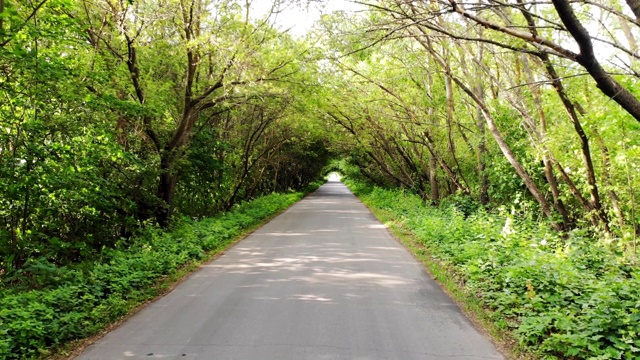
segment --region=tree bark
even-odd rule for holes
[[[160,226],[164,228],[168,226],[171,218],[172,212],[171,206],[177,180],[177,175],[173,173],[173,155],[170,151],[166,150],[161,154],[160,169],[161,173],[160,174],[157,191],[157,197],[162,202],[156,209],[156,220]]]
[[[480,186],[479,193],[479,202],[483,205],[488,205],[490,200],[489,195],[489,175],[486,169],[487,154],[486,139],[486,133],[485,124],[481,109],[477,106],[475,115],[476,119],[476,128],[478,131],[479,141],[476,152],[477,160],[477,169]],[[481,72],[479,67],[476,67],[476,77],[475,92],[480,99],[484,100],[485,94],[484,87],[481,78]],[[484,52],[484,44],[478,44],[478,59],[482,59]],[[482,33],[482,29],[478,30]]]
[[[626,0],[627,5],[628,5],[634,14],[636,18],[637,21],[640,22],[640,0]]]
[[[4,17],[2,16],[0,16],[0,36],[3,36],[4,38]],[[4,12],[5,6],[4,0],[0,0],[0,15]],[[0,39],[1,41],[1,37]]]
[[[575,60],[586,69],[595,81],[598,87],[602,92],[620,105],[637,120],[640,121],[640,101],[629,91],[618,83],[612,76],[607,73],[595,57],[593,46],[590,35],[576,16],[568,0],[551,0],[564,25],[578,44],[580,51]],[[628,0],[628,2],[632,2],[635,6],[638,0]]]

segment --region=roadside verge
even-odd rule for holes
[[[314,186],[306,191],[286,194],[272,194],[234,206],[229,212],[197,221],[182,221],[170,231],[150,229],[121,248],[102,250],[100,261],[80,264],[72,268],[62,267],[55,269],[55,277],[47,288],[19,292],[7,291],[0,296],[0,358],[7,359],[44,358],[59,359],[71,357],[154,299],[168,292],[183,278],[197,269],[200,265],[213,259],[235,243],[285,210],[318,186]]]

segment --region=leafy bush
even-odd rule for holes
[[[93,335],[108,324],[127,313],[133,305],[157,295],[158,288],[153,286],[160,278],[171,274],[189,262],[206,258],[208,252],[222,248],[247,229],[261,222],[300,199],[303,193],[270,195],[237,205],[229,213],[195,222],[184,220],[170,232],[166,233],[156,229],[139,236],[131,246],[122,246],[118,249],[104,249],[101,262],[81,264],[75,267],[55,267],[43,259],[34,260],[32,265],[40,269],[42,289],[21,292],[15,289],[5,289],[0,297],[0,359],[36,358],[48,353],[49,349],[69,341]]]
[[[623,359],[640,358],[640,270],[634,265],[630,265],[608,245],[577,231],[563,238],[543,224],[514,218],[513,213],[503,210],[488,214],[482,207],[469,214],[470,206],[459,207],[460,199],[454,199],[451,206],[436,208],[424,204],[419,196],[398,190],[386,190],[354,184],[349,184],[368,206],[381,210],[410,230],[428,249],[435,258],[452,268],[463,280],[465,290],[474,294],[490,309],[497,324],[507,324],[522,345],[548,359]]]

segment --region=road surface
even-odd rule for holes
[[[318,190],[199,270],[166,296],[151,304],[99,341],[88,347],[79,359],[122,359],[135,358],[192,359],[494,359],[504,359],[491,342],[478,332],[450,298],[446,296],[405,249],[399,244],[356,197],[341,182],[329,182]]]

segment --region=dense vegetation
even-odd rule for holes
[[[460,2],[453,8],[449,1],[423,2],[385,1],[372,8],[368,18],[359,17],[348,21],[327,20],[328,33],[334,35],[327,46],[345,54],[334,58],[334,65],[342,74],[335,78],[336,90],[327,106],[327,117],[343,130],[342,144],[349,155],[349,162],[359,168],[362,176],[378,184],[412,189],[434,205],[450,195],[462,194],[485,206],[512,204],[517,207],[527,206],[545,216],[558,231],[587,227],[601,235],[618,239],[619,245],[631,253],[635,251],[639,217],[638,210],[637,173],[640,146],[637,135],[640,124],[632,115],[603,93],[602,88],[568,50],[576,43],[558,15],[546,5],[530,2],[519,5],[464,5]],[[606,79],[625,91],[638,92],[634,36],[623,42],[625,25],[634,34],[638,26],[606,4],[586,6],[575,13],[594,34],[593,40],[601,51],[593,61],[612,64]],[[345,43],[343,34],[350,34],[350,41]]]
[[[223,249],[244,232],[284,209],[302,197],[303,193],[268,195],[253,201],[240,204],[225,214],[197,222],[186,221],[178,225],[169,233],[153,229],[131,239],[131,244],[124,242],[111,249],[103,250],[98,261],[81,263],[67,266],[53,266],[45,262],[32,262],[27,270],[31,273],[38,285],[38,289],[26,290],[17,288],[1,292],[0,298],[0,359],[32,358],[48,354],[51,347],[57,347],[73,340],[91,336],[124,315],[139,303],[155,296],[162,291],[162,279],[173,276],[185,265],[202,260]]]
[[[325,105],[327,119],[343,130],[334,143],[345,157],[333,167],[354,180],[381,187],[371,193],[363,192],[363,199],[414,234],[420,244],[459,279],[464,293],[474,295],[491,313],[491,319],[499,328],[511,333],[536,358],[639,359],[640,305],[637,237],[640,233],[639,193],[640,144],[638,114],[638,31],[640,3],[636,1],[530,1],[388,1],[371,2],[366,16],[337,14],[322,21],[326,50],[332,54],[334,92]]]
[[[177,216],[202,217],[230,209],[237,202],[273,192],[303,189],[318,177],[330,153],[312,122],[304,122],[307,97],[313,97],[313,66],[303,45],[274,30],[267,21],[253,21],[238,7],[226,1],[212,3],[159,1],[86,1],[46,0],[39,2],[4,2],[0,29],[0,197],[0,278],[3,283],[33,283],[29,270],[35,264],[63,265],[101,256],[102,249],[112,247],[122,238],[130,238],[139,228],[155,224],[165,227]]]
[[[251,18],[233,2],[117,1],[42,0],[37,2],[0,0],[0,241],[0,358],[35,358],[66,342],[91,335],[158,291],[153,285],[182,266],[224,246],[238,234],[298,199],[300,195],[267,195],[302,190],[319,178],[330,153],[314,122],[299,121],[310,117],[307,103],[316,90],[309,47],[273,29],[266,13],[264,19]],[[234,206],[250,199],[259,199],[249,204]],[[190,219],[205,219],[191,225]]]
[[[429,257],[449,271],[448,275],[456,277],[464,292],[478,298],[482,306],[489,310],[489,318],[501,331],[511,331],[522,347],[541,357],[550,358],[631,359],[640,357],[640,270],[611,252],[609,247],[596,243],[584,231],[574,231],[563,237],[548,227],[541,226],[531,219],[502,207],[497,213],[488,213],[481,207],[475,209],[462,199],[451,199],[436,207],[425,204],[418,195],[399,190],[387,190],[355,183],[350,186],[369,207],[383,212],[383,217],[416,236],[421,251],[427,249]]]
[[[611,322],[637,322],[637,238],[640,233],[640,178],[636,175],[640,167],[639,0],[463,1],[369,1],[358,13],[326,13],[305,37],[294,37],[274,25],[279,11],[301,1],[277,0],[266,14],[254,14],[251,2],[231,0],[68,0],[0,1],[0,289],[11,296],[45,290],[63,281],[49,275],[61,269],[96,266],[115,252],[139,251],[155,227],[170,229],[177,219],[203,219],[232,209],[235,204],[275,192],[299,191],[320,176],[328,162],[352,179],[417,195],[429,208],[407,199],[412,209],[387,209],[398,216],[414,210],[432,220],[408,223],[428,247],[458,270],[524,343],[557,357],[635,357],[637,329]],[[58,339],[33,338],[24,355],[85,333]],[[507,236],[501,233],[507,218],[514,231]],[[550,319],[573,320],[561,324]]]

